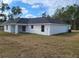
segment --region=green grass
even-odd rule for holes
[[[19,36],[20,34],[9,33],[1,31],[0,32],[0,36]]]
[[[0,57],[28,57],[32,58],[33,57],[42,57],[40,58],[45,57],[50,57],[48,58],[55,57],[67,57],[65,58],[70,57],[79,57],[79,33],[77,32],[68,33],[60,34],[52,36],[45,36],[33,34],[19,34],[15,35],[17,34],[13,34],[2,32],[0,32]]]

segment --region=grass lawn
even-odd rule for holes
[[[77,32],[67,33],[58,35],[50,36],[46,36],[31,34],[16,34],[18,35],[8,33],[0,32],[0,57],[31,57],[29,58],[34,57],[42,57],[40,58],[45,57],[51,57],[49,58],[54,57],[79,57],[79,33]]]

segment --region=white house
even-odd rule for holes
[[[22,32],[26,33],[24,32],[33,33],[44,35],[50,35],[57,34],[61,33],[68,32],[68,31],[71,27],[67,24],[60,20],[57,20],[49,18],[44,18],[40,17],[38,18],[19,18],[14,20],[12,19],[8,20],[3,24],[4,26],[4,30],[5,32],[16,33],[16,34]]]

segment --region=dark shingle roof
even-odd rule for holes
[[[21,24],[26,23],[27,24],[28,19],[24,18],[19,18],[15,20],[14,19],[10,19],[3,23],[3,24],[7,24],[16,23],[23,23]]]
[[[11,19],[12,20],[8,20],[5,22],[3,23],[6,24],[15,23],[26,24],[39,23],[56,23],[60,24],[64,24],[66,23],[61,20],[58,20],[50,18],[45,18],[39,17],[41,18],[19,18],[15,20]]]

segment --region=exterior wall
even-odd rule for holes
[[[26,32],[34,33],[39,34],[46,35],[50,35],[62,33],[68,32],[68,30],[72,27],[66,24],[29,24],[26,29]],[[44,25],[45,27],[45,32],[41,32],[41,25]],[[34,28],[32,29],[31,30],[31,25],[34,25]]]
[[[15,34],[18,33],[18,25],[4,25],[4,32],[15,33]],[[6,26],[8,26],[8,29],[6,29]]]
[[[11,25],[11,32],[14,33],[15,33],[15,25]]]
[[[15,25],[15,34],[19,33],[18,25]]]
[[[8,29],[6,29],[6,25],[4,25],[4,31],[7,32],[11,32],[11,27],[12,26],[8,25]]]
[[[68,32],[69,28],[69,25],[65,24],[50,24],[50,35],[54,34],[65,33],[63,32]]]
[[[39,34],[45,35],[49,35],[50,29],[49,27],[51,26],[48,24],[29,24],[26,29],[26,32]],[[41,32],[41,25],[44,25],[45,29],[45,31],[43,32]],[[33,25],[33,29],[31,29],[31,25]]]
[[[22,32],[22,25],[19,25],[18,28],[18,32]]]
[[[30,33],[34,33],[44,35],[48,35],[57,34],[61,33],[68,32],[69,28],[70,28],[69,25],[63,24],[54,24],[46,23],[48,24],[44,23],[43,24],[41,23],[39,24],[27,24],[29,25],[25,24],[20,24],[12,25],[8,25],[8,30],[6,30],[6,24],[4,27],[4,31],[6,32],[10,32],[14,33],[23,32],[22,30],[22,26],[25,25],[26,27],[26,32]],[[45,31],[43,32],[41,32],[41,25],[44,25],[45,27]],[[33,29],[32,30],[31,25],[33,25]]]

